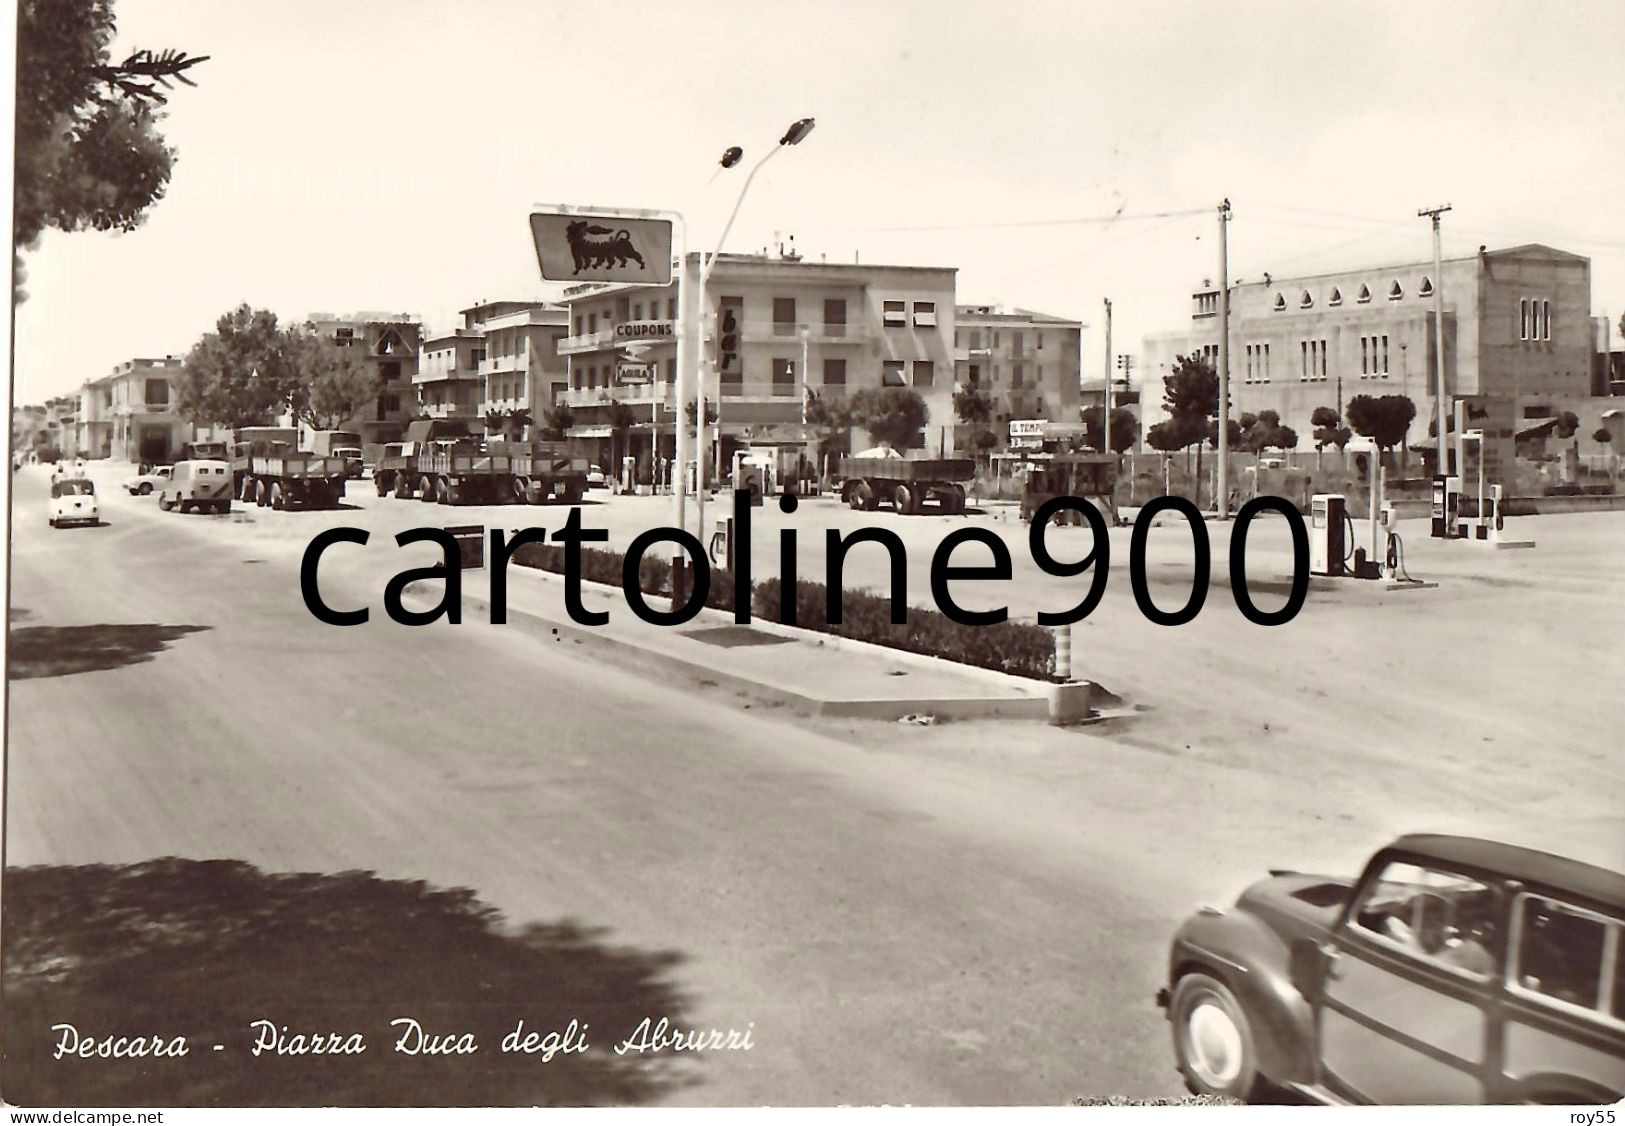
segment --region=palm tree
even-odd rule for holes
[[[606,418],[612,433],[611,468],[612,475],[618,471],[620,462],[620,451],[630,430],[635,423],[637,416],[630,406],[617,400],[611,400],[606,411]]]
[[[523,408],[516,408],[507,412],[503,420],[503,434],[511,440],[519,440],[525,429],[533,424],[533,419],[529,411]]]

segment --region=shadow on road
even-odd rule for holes
[[[668,978],[680,955],[607,946],[603,932],[568,920],[507,932],[498,914],[466,889],[436,889],[420,881],[384,880],[369,872],[272,874],[233,860],[197,861],[171,857],[129,866],[27,867],[6,870],[5,899],[3,1097],[20,1106],[624,1105],[644,1103],[696,1080],[689,1061],[612,1051],[647,1016],[681,1025],[686,1004]],[[189,1053],[182,1058],[53,1058],[61,1024],[72,1024],[82,1036],[186,1036]],[[361,1033],[367,1047],[361,1054],[252,1054],[260,1018],[295,1034]],[[502,1039],[523,1019],[526,1031],[563,1030],[573,1017],[587,1026],[587,1051],[551,1056],[501,1052]],[[470,1055],[398,1053],[392,1020],[409,1017],[431,1035],[472,1033],[479,1049]]]
[[[67,627],[34,626],[10,630],[8,678],[14,680],[55,677],[117,668],[150,660],[182,636],[211,628],[192,625],[169,626],[154,624],[99,624]]]

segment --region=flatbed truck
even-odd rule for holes
[[[974,479],[975,465],[972,459],[942,458],[909,458],[894,454],[888,456],[864,455],[842,457],[839,462],[840,496],[854,510],[873,510],[881,504],[890,504],[901,514],[920,513],[927,502],[934,502],[938,510],[945,513],[964,512],[966,501],[965,483]]]

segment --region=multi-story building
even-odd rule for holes
[[[1271,408],[1306,440],[1315,408],[1328,406],[1342,415],[1348,400],[1359,394],[1408,396],[1418,407],[1408,440],[1414,445],[1425,443],[1429,422],[1435,415],[1434,290],[1442,282],[1445,394],[1451,400],[1470,396],[1512,400],[1525,417],[1543,401],[1587,396],[1591,392],[1594,332],[1590,315],[1590,260],[1542,245],[1530,244],[1444,260],[1438,277],[1432,261],[1245,282],[1232,287],[1229,352],[1232,416]],[[1218,289],[1208,284],[1193,295],[1192,321],[1185,330],[1146,338],[1142,385],[1147,404],[1161,404],[1161,380],[1179,354],[1199,354],[1216,361],[1218,349]],[[1165,416],[1153,405],[1142,421],[1147,426]]]
[[[447,334],[426,339],[420,344],[417,367],[412,379],[420,412],[434,419],[463,418],[474,420],[479,417],[482,388],[479,366],[484,356],[484,337],[480,332],[470,330],[464,325]]]
[[[483,334],[484,350],[478,369],[481,382],[480,413],[494,420],[497,414],[503,415],[505,431],[516,437],[527,436],[544,426],[546,413],[557,403],[567,387],[567,363],[560,349],[569,332],[569,312],[564,305],[543,302],[501,301],[476,306],[463,312],[466,326]]]
[[[161,358],[136,358],[120,364],[110,374],[86,383],[72,398],[84,416],[78,428],[79,453],[84,457],[121,459],[132,462],[161,462],[171,460],[191,435],[191,426],[175,411],[175,381],[184,366],[184,357],[171,355]]]
[[[306,319],[317,331],[345,346],[362,348],[378,374],[379,388],[376,400],[339,428],[358,432],[366,445],[399,440],[407,423],[418,416],[418,403],[413,384],[423,332],[421,319],[411,314],[396,314],[381,312],[359,312],[350,316],[336,316],[325,313],[312,313]]]
[[[76,393],[54,397],[46,402],[45,428],[47,432],[47,447],[56,451],[61,457],[70,458],[78,455],[78,428],[79,398]]]
[[[725,255],[718,257],[702,301],[709,339],[715,340],[719,317],[736,329],[738,347],[719,372],[714,348],[701,366],[709,400],[716,406],[719,464],[733,444],[802,448],[809,439],[801,424],[808,394],[829,399],[884,386],[912,387],[925,401],[930,418],[917,443],[932,449],[957,450],[952,402],[955,269],[947,268],[811,262],[796,256]],[[559,346],[568,359],[568,386],[562,397],[577,417],[572,436],[609,442],[612,436],[612,402],[624,404],[632,410],[631,454],[644,461],[655,448],[663,459],[672,456],[675,423],[694,424],[675,404],[677,295],[676,284],[664,287],[593,286],[566,292],[571,334]]]
[[[991,401],[990,427],[1000,447],[1007,446],[1011,419],[1074,423],[1079,421],[1081,370],[1081,322],[1018,308],[1008,311],[989,305],[958,305],[955,309],[955,380],[959,387],[977,389]],[[971,427],[961,427],[961,446],[969,449]]]

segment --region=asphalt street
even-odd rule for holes
[[[1624,540],[1617,515],[1530,520],[1542,548],[1497,556],[1417,542],[1411,569],[1442,581],[1437,591],[1315,593],[1295,624],[1268,631],[1244,623],[1219,585],[1197,623],[1171,631],[1144,622],[1126,588],[1126,529],[1115,530],[1112,587],[1077,641],[1082,668],[1146,707],[1140,721],[1071,732],[1032,723],[981,721],[921,727],[797,718],[697,683],[642,679],[570,649],[485,623],[399,627],[380,612],[384,580],[431,555],[392,547],[383,533],[463,522],[558,527],[556,508],[445,509],[372,496],[365,481],[340,511],[183,516],[116,491],[117,468],[97,467],[106,527],[53,531],[44,524],[45,470],[19,472],[14,503],[6,864],[69,866],[231,858],[267,873],[316,873],[331,883],[353,870],[470,893],[500,912],[505,934],[567,920],[638,956],[557,980],[536,974],[471,1010],[496,1030],[548,1000],[595,1005],[594,1050],[631,1033],[642,1016],[648,964],[669,979],[669,1016],[685,1027],[751,1030],[752,1049],[684,1056],[682,1083],[565,1089],[544,1069],[503,1088],[502,1101],[637,1101],[676,1104],[1059,1104],[1077,1097],[1179,1095],[1164,1020],[1152,1004],[1173,926],[1199,902],[1226,902],[1270,866],[1348,873],[1395,834],[1426,829],[1501,836],[1620,865],[1625,849],[1607,662],[1596,657],[1623,620],[1605,546]],[[420,941],[389,975],[360,955],[329,958],[362,991],[407,1015],[465,978],[499,975],[502,958]],[[340,630],[313,620],[298,596],[298,559],[314,531],[344,523],[373,530],[373,544],[336,554],[321,583],[333,604],[373,606],[368,625]],[[852,513],[826,504],[802,512],[810,528],[872,522],[903,530],[914,591],[948,519]],[[623,544],[631,528],[666,522],[669,501],[594,495],[582,516]],[[1152,584],[1174,605],[1188,576],[1188,536],[1173,527],[1153,533]],[[1018,550],[1012,612],[1066,604],[1060,581],[1037,576]],[[1260,573],[1284,570],[1280,529],[1259,525]],[[1444,654],[1481,690],[1441,692],[1431,670]],[[400,1101],[458,1100],[450,1081],[397,1094]],[[289,1084],[276,1097],[320,1103],[332,1088]],[[853,556],[855,583],[880,582],[881,561]],[[324,998],[287,998],[288,1011],[321,1021]],[[378,914],[411,947],[416,921]],[[759,536],[772,537],[784,519],[759,508]],[[980,517],[1015,545],[1025,526]],[[1213,528],[1218,571],[1228,532]]]
[[[1058,1103],[1083,1094],[1175,1094],[1162,1017],[1149,1005],[1170,908],[1147,895],[1119,845],[1031,784],[975,777],[733,707],[697,702],[692,689],[644,682],[490,626],[408,629],[377,615],[365,628],[321,626],[301,606],[291,557],[245,550],[226,523],[157,512],[152,500],[102,490],[104,528],[53,532],[44,525],[45,471],[18,475],[12,586],[15,629],[142,627],[115,657],[103,640],[87,663],[11,683],[7,865],[125,863],[165,856],[241,859],[266,870],[332,873],[353,869],[472,890],[514,924],[569,918],[607,929],[610,942],[677,953],[690,1024],[754,1029],[754,1049],[695,1059],[700,1083],[672,1094],[675,1101],[719,1104],[920,1103]]]

